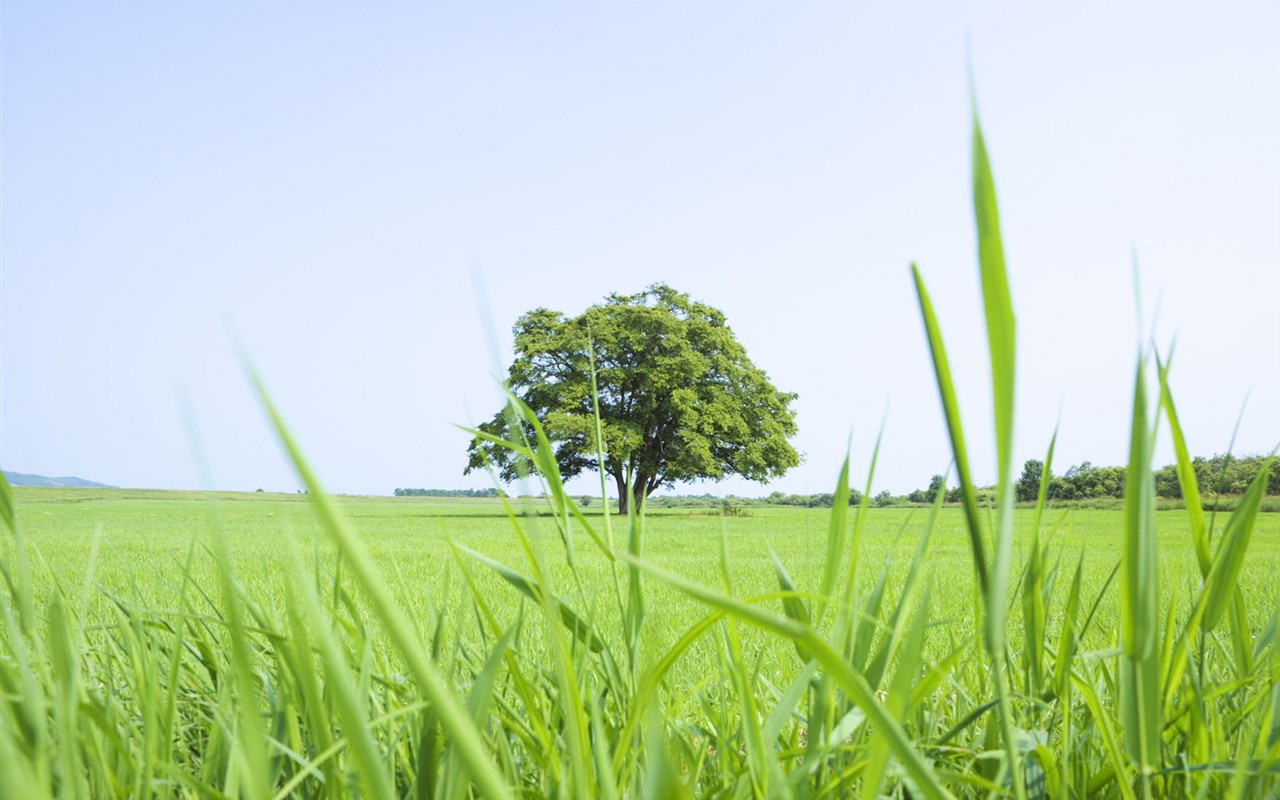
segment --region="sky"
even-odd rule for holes
[[[488,475],[463,475],[468,437],[455,426],[480,423],[496,412],[515,319],[537,306],[576,314],[607,296],[665,282],[720,310],[754,362],[795,401],[802,464],[766,487],[739,479],[676,486],[676,493],[831,492],[847,449],[860,487],[883,422],[874,491],[909,492],[949,468],[949,448],[909,271],[915,261],[927,280],[950,352],[976,480],[995,481],[990,393],[969,184],[971,100],[977,104],[995,172],[1019,342],[1015,462],[1042,457],[1057,426],[1056,472],[1076,463],[1124,464],[1139,342],[1177,343],[1170,381],[1191,452],[1266,453],[1280,444],[1280,11],[1277,3],[768,3],[4,3],[0,6],[0,464],[4,470],[88,479],[125,487],[293,491],[300,486],[249,383],[240,353],[254,365],[323,484],[333,493],[388,494],[396,487],[485,488]],[[592,476],[570,484],[575,493],[599,489]],[[1173,460],[1165,431],[1155,458]]]

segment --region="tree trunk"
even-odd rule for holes
[[[639,513],[648,494],[647,487],[647,481],[643,479],[645,477],[641,475],[632,488],[632,495],[635,512]]]
[[[628,513],[629,509],[639,513],[650,493],[657,488],[658,480],[656,476],[650,477],[641,473],[633,476],[635,481],[628,491],[625,477],[622,472],[611,473],[615,481],[618,495],[618,514],[624,516]]]
[[[624,475],[616,472],[613,476],[617,487],[619,502],[619,515],[625,516],[631,508],[637,513],[642,509],[645,500],[651,490],[648,478],[642,474],[635,476],[635,483],[628,489]]]
[[[613,474],[617,487],[619,508],[619,514],[624,516],[627,514],[629,497],[624,475],[620,472]]]

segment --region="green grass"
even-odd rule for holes
[[[876,453],[871,453],[859,509],[846,508],[850,464],[841,468],[831,511],[763,508],[729,518],[675,511],[619,520],[579,506],[563,492],[549,444],[527,408],[511,403],[534,431],[532,441],[498,442],[537,463],[549,499],[535,503],[327,497],[256,377],[251,376],[309,496],[10,489],[0,477],[0,622],[0,797],[30,797],[803,798],[874,797],[1275,797],[1280,783],[1280,517],[1260,514],[1263,484],[1257,480],[1228,513],[1159,509],[1151,476],[1152,442],[1170,425],[1186,498],[1197,492],[1160,353],[1137,352],[1126,498],[1118,509],[1056,509],[1041,498],[1034,508],[1015,508],[1011,489],[1016,339],[990,165],[975,121],[973,187],[993,389],[999,491],[995,508],[978,503],[945,344],[921,271],[913,272],[964,501],[960,508],[869,509]]]
[[[32,592],[42,606],[59,585],[65,604],[86,607],[81,649],[90,660],[123,645],[107,632],[123,624],[121,607],[145,611],[177,628],[177,619],[218,617],[220,568],[213,553],[217,536],[225,539],[234,577],[242,591],[277,621],[288,617],[288,580],[296,553],[330,586],[338,552],[306,496],[291,495],[16,488],[13,495],[32,560]],[[521,565],[525,553],[498,501],[415,498],[335,498],[335,502],[361,536],[397,604],[418,620],[440,616],[441,652],[482,651],[494,644],[475,620],[475,601],[449,543],[469,547],[507,565]],[[827,560],[829,512],[815,509],[758,508],[748,517],[719,519],[678,510],[654,513],[646,518],[645,551],[649,563],[686,579],[706,583],[720,571],[722,540],[737,596],[764,595],[778,590],[771,549],[797,586],[821,586]],[[948,663],[957,643],[974,643],[973,588],[975,578],[964,511],[945,507],[932,527],[923,575],[930,592],[924,615],[931,625],[921,645],[921,666]],[[1046,609],[1063,609],[1072,588],[1067,574],[1083,552],[1079,594],[1088,603],[1101,592],[1123,552],[1123,515],[1117,510],[1049,510],[1040,540],[1061,572],[1045,598]],[[706,706],[737,691],[722,650],[710,632],[673,663],[659,694],[668,719],[687,731],[707,732],[740,717],[740,711],[714,721]],[[868,509],[861,537],[861,572],[855,596],[868,597],[882,574],[887,575],[885,607],[893,607],[911,564],[928,509]],[[1269,610],[1280,606],[1280,517],[1261,515],[1240,580],[1249,616],[1261,622],[1251,635],[1261,634]],[[737,646],[755,694],[767,697],[793,683],[804,668],[790,640],[742,626]],[[968,654],[917,712],[937,736],[958,724],[990,694],[988,673]],[[648,582],[642,650],[662,654],[707,614],[703,603],[660,583]],[[1201,576],[1184,511],[1156,512],[1161,585],[1170,597],[1193,591]],[[403,676],[407,669],[393,644],[355,600],[345,614],[369,627],[345,643],[349,658],[368,648],[370,709],[409,704],[409,698],[377,688],[375,676]],[[496,574],[471,564],[468,572],[500,630],[531,614],[531,603]],[[582,549],[572,572],[562,560],[547,571],[554,585],[608,586],[611,562],[598,552]],[[1106,652],[1116,646],[1118,584],[1113,580],[1080,644],[1085,652]],[[563,549],[552,517],[525,518],[530,545],[550,562]],[[600,629],[615,631],[621,622],[617,608],[588,593],[564,595],[578,609],[589,609]],[[1025,564],[1036,510],[1019,508],[1014,514],[1013,552]],[[541,664],[548,659],[546,635],[527,622],[521,636],[522,657]],[[987,728],[977,722],[961,741],[970,760],[980,750]],[[197,719],[206,697],[178,698],[174,714]],[[1022,625],[1008,628],[1011,653],[1025,653]],[[224,620],[201,633],[224,645],[229,632]],[[375,728],[373,750],[385,759],[387,733]],[[1048,640],[1056,643],[1062,619],[1049,614]],[[452,678],[465,686],[469,668],[457,663]],[[805,719],[788,719],[794,737],[807,728]],[[114,695],[115,703],[144,703],[126,692]],[[204,587],[211,600],[192,601],[193,587]],[[436,635],[433,624],[420,632],[426,642]],[[93,588],[83,596],[91,559]],[[782,605],[776,601],[762,606],[775,613]],[[529,500],[530,511],[546,506]]]
[[[204,548],[212,548],[214,524],[227,538],[238,580],[250,586],[272,581],[288,565],[296,543],[310,560],[314,546],[321,552],[321,565],[331,567],[335,551],[306,495],[14,487],[13,493],[29,546],[38,551],[33,572],[35,595],[42,598],[53,588],[53,575],[83,577],[100,526],[101,538],[93,582],[116,593],[138,590],[146,597],[163,594],[163,573],[180,568],[193,545],[198,551],[192,567],[203,584],[216,586],[216,565]],[[684,509],[659,510],[647,515],[647,554],[653,562],[692,579],[718,572],[722,531],[742,589],[773,591],[777,586],[767,548],[773,548],[798,584],[819,585],[825,560],[830,510],[781,507],[753,508],[750,516],[720,519],[711,507],[700,513]],[[441,607],[447,602],[446,592],[464,600],[458,580],[447,586],[440,572],[458,573],[447,543],[460,543],[505,563],[519,563],[524,557],[498,500],[410,498],[336,497],[335,501],[370,548],[380,566]],[[1103,580],[1121,557],[1121,515],[1118,509],[1050,509],[1042,543],[1072,559],[1083,549],[1087,576]],[[904,572],[929,509],[869,509],[863,539],[863,564],[880,566],[891,554],[898,570]],[[973,572],[962,509],[943,508],[933,530],[929,564],[941,580],[938,593],[950,582],[967,601]],[[1261,601],[1280,599],[1280,582],[1268,580],[1280,566],[1280,517],[1260,516],[1242,582]],[[1168,586],[1180,585],[1198,576],[1185,510],[1158,511],[1159,548]],[[529,521],[533,543],[551,555],[560,540],[549,516]],[[1019,508],[1015,513],[1015,549],[1021,556],[1026,548],[1035,509]],[[579,566],[591,582],[607,574],[606,559],[584,559]],[[534,512],[548,510],[541,500],[521,501]],[[698,604],[682,599],[679,604],[697,611]],[[868,584],[876,575],[868,568],[862,582]],[[935,594],[935,603],[945,605],[948,596]],[[599,519],[590,507],[583,511],[592,519]]]

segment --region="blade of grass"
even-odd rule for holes
[[[1204,592],[1208,599],[1204,622],[1205,632],[1212,630],[1235,596],[1239,574],[1244,563],[1252,533],[1261,507],[1272,459],[1268,457],[1227,522],[1210,570],[1206,577]]]
[[[911,269],[932,358],[935,375],[951,442],[979,588],[984,597],[988,595],[990,583],[983,531],[974,483],[972,479],[954,385],[944,342],[928,292],[917,266],[912,264]]]
[[[1196,603],[1174,647],[1164,685],[1165,705],[1171,704],[1187,667],[1186,660],[1175,656],[1189,649],[1189,643],[1210,632],[1227,609],[1236,602],[1236,596],[1240,591],[1238,582],[1265,490],[1267,471],[1265,467],[1259,473],[1229,518]],[[1247,620],[1232,626],[1233,650],[1237,652],[1249,649],[1248,641],[1238,641],[1247,627]]]
[[[1015,746],[1013,714],[1007,691],[1008,656],[1005,646],[1006,605],[1012,561],[1014,488],[1013,477],[1013,437],[1016,361],[1016,324],[1009,291],[993,176],[975,103],[972,112],[973,192],[981,281],[990,357],[997,459],[997,520],[994,533],[995,553],[985,603],[985,639],[992,661],[1007,760],[1015,797],[1024,800],[1025,790],[1020,754]]]
[[[14,535],[15,546],[16,576],[11,576],[7,569],[3,570],[11,592],[15,597],[18,610],[18,619],[22,633],[30,633],[34,620],[34,600],[25,544],[21,530],[17,524],[16,512],[12,496],[12,490],[2,471],[0,471],[0,521]]]
[[[905,723],[911,697],[911,686],[918,672],[924,643],[930,596],[929,588],[925,586],[922,601],[917,604],[911,602],[913,593],[904,592],[890,642],[903,641],[902,650],[898,658],[894,674],[884,700],[887,713],[900,723]],[[869,800],[879,795],[888,763],[889,743],[886,737],[878,737],[872,740],[864,786],[863,797]],[[886,652],[894,652],[896,647],[886,646]],[[905,625],[910,618],[910,626]]]
[[[664,583],[749,624],[804,644],[814,657],[828,672],[856,705],[863,709],[869,719],[889,742],[891,751],[902,763],[926,797],[935,798],[951,797],[901,726],[876,698],[873,691],[861,674],[854,671],[844,659],[812,629],[787,618],[768,613],[747,602],[723,595],[645,561],[636,559],[636,565]]]
[[[347,562],[391,640],[404,658],[420,690],[437,710],[443,728],[454,740],[469,774],[486,796],[494,798],[512,798],[510,789],[489,758],[481,736],[455,692],[428,654],[403,613],[393,601],[364,546],[322,488],[306,462],[256,373],[246,364],[253,385],[286,452],[309,492],[310,499],[324,524],[324,529],[346,556]]]
[[[862,495],[855,518],[849,546],[850,551],[840,612],[836,620],[837,637],[835,643],[838,650],[848,654],[856,641],[849,638],[853,632],[853,627],[848,618],[849,614],[857,615],[854,610],[858,579],[858,569],[862,548],[862,537],[870,507],[871,489],[873,484],[886,421],[882,420],[872,453]]]
[[[838,575],[838,569],[846,543],[849,488],[849,472],[850,456],[848,450],[842,464],[832,504],[832,509],[827,541],[827,548],[820,593],[825,598],[832,596]],[[828,604],[828,600],[819,600],[816,616],[820,623],[824,616]]]
[[[1027,695],[1039,694],[1043,681],[1046,626],[1045,579],[1045,568],[1048,559],[1047,552],[1042,552],[1040,541],[1040,530],[1057,434],[1055,430],[1042,466],[1037,498],[1026,572],[1022,588],[1023,625],[1024,629],[1024,651],[1027,667]]]
[[[1162,707],[1159,701],[1159,654],[1157,645],[1161,619],[1158,606],[1158,576],[1152,470],[1153,430],[1149,421],[1145,383],[1146,360],[1144,356],[1139,358],[1135,379],[1129,459],[1125,482],[1124,515],[1124,546],[1121,575],[1121,637],[1124,653],[1121,662],[1120,702],[1126,752],[1139,767],[1145,795],[1149,796],[1151,775],[1159,768]]]
[[[1013,440],[1016,351],[1016,324],[1011,302],[1005,265],[994,182],[982,131],[975,108],[973,112],[973,194],[982,290],[991,366],[997,461],[997,523],[995,533],[995,557],[987,601],[989,649],[995,652],[1002,650],[1004,638],[1004,620],[1002,611],[1006,599],[1012,555],[1012,516],[1014,499],[1013,474]]]
[[[324,669],[325,678],[323,692],[330,697],[354,760],[356,781],[373,797],[387,797],[393,795],[393,784],[384,762],[384,756],[370,727],[368,709],[362,698],[368,695],[363,692],[333,629],[332,622],[326,613],[316,587],[306,579],[307,572],[295,552],[295,583],[290,586],[290,603],[298,609],[293,613],[308,620]]]
[[[1202,575],[1207,577],[1211,562],[1208,533],[1205,521],[1203,506],[1193,464],[1184,437],[1168,381],[1169,363],[1161,361],[1160,356],[1155,354],[1160,386],[1160,401],[1168,421],[1176,456],[1175,468],[1190,523],[1193,544]]]
[[[491,569],[523,594],[538,603],[544,602],[545,592],[537,581],[526,577],[506,566],[460,544],[457,548]],[[567,629],[593,652],[601,652],[605,647],[605,643],[595,632],[591,626],[561,600],[556,598],[560,620]]]
[[[234,757],[245,773],[235,772],[240,781],[237,790],[253,800],[268,800],[270,784],[266,757],[267,747],[266,734],[262,726],[257,682],[250,656],[250,635],[241,617],[240,594],[236,585],[224,532],[219,529],[215,538],[223,596],[223,606],[226,610],[230,648],[232,677],[235,685],[235,706],[237,713]]]

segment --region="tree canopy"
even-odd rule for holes
[[[588,470],[601,469],[616,482],[622,512],[630,500],[638,507],[657,487],[698,479],[720,480],[732,474],[764,482],[799,464],[800,456],[787,440],[796,433],[795,414],[790,407],[797,395],[779,391],[750,359],[727,324],[723,313],[665,285],[656,283],[637,295],[612,295],[575,318],[542,307],[524,314],[513,327],[515,357],[508,374],[508,388],[535,413],[553,447],[561,474],[567,479]],[[531,465],[507,449],[477,436],[470,445],[467,472],[491,463],[503,481],[511,481]],[[511,430],[513,416],[502,410],[478,429],[497,438],[519,440],[520,432]],[[598,460],[592,388],[593,358],[604,452],[603,465]],[[532,441],[532,427],[522,421],[523,435]]]

